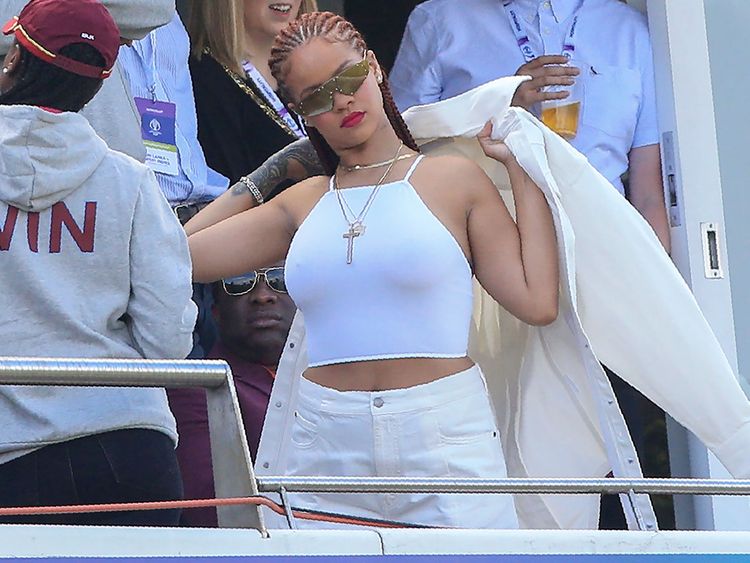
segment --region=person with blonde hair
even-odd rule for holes
[[[268,65],[274,38],[298,14],[316,10],[316,0],[292,0],[281,2],[269,0],[216,0],[211,2],[196,3],[193,7],[188,26],[192,44],[190,65],[193,82],[199,126],[199,138],[209,165],[235,183],[246,174],[256,169],[270,156],[290,143],[306,136],[302,122],[286,108],[276,93],[277,85]],[[290,185],[285,182],[280,189]]]

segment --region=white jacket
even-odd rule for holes
[[[408,110],[403,117],[427,154],[460,153],[478,162],[493,179],[511,208],[512,199],[504,166],[484,156],[474,137],[489,118],[495,123],[493,134],[501,137],[545,195],[552,211],[560,250],[560,312],[557,321],[546,327],[526,326],[503,310],[478,287],[469,355],[480,364],[488,380],[502,437],[510,477],[602,477],[611,471],[618,477],[640,477],[641,473],[635,450],[608,380],[599,364],[600,360],[698,436],[737,478],[750,478],[750,405],[717,341],[691,293],[648,224],[577,151],[523,110],[509,107],[513,93],[524,77],[499,79],[452,99]],[[302,319],[296,318],[277,374],[255,468],[259,475],[284,475],[289,430],[300,374],[306,368]],[[522,528],[597,528],[598,496],[517,495],[516,503]],[[623,502],[630,526],[657,527],[648,496],[637,495]]]

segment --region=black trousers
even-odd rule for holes
[[[182,482],[172,440],[162,432],[143,429],[127,429],[103,433],[47,446],[6,463],[0,465],[0,507],[61,505],[179,500],[183,498]],[[0,517],[0,523],[135,526],[178,526],[180,510],[160,510],[153,511],[113,512],[77,514]]]

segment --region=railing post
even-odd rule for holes
[[[253,464],[247,441],[231,370],[227,367],[225,384],[219,387],[206,389],[215,493],[216,498],[254,496],[259,494],[253,469]],[[239,506],[218,506],[217,510],[219,527],[226,528],[253,528],[259,530],[265,538],[267,534],[260,507],[256,505],[241,505]]]
[[[206,389],[207,405],[215,490],[217,498],[245,497],[259,494],[230,367],[225,361],[82,359],[2,357],[0,361],[0,385],[66,386],[143,387],[171,388],[186,387],[202,387]],[[263,536],[267,536],[260,507],[248,504],[229,507],[217,507],[219,527],[250,528],[258,529]]]

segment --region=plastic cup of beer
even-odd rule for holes
[[[579,75],[572,86],[550,86],[544,91],[551,92],[567,91],[570,95],[563,99],[542,101],[541,106],[541,121],[549,128],[567,140],[572,140],[577,134],[579,121],[581,116],[583,100],[582,81]],[[570,63],[571,66],[581,67],[574,63]]]

